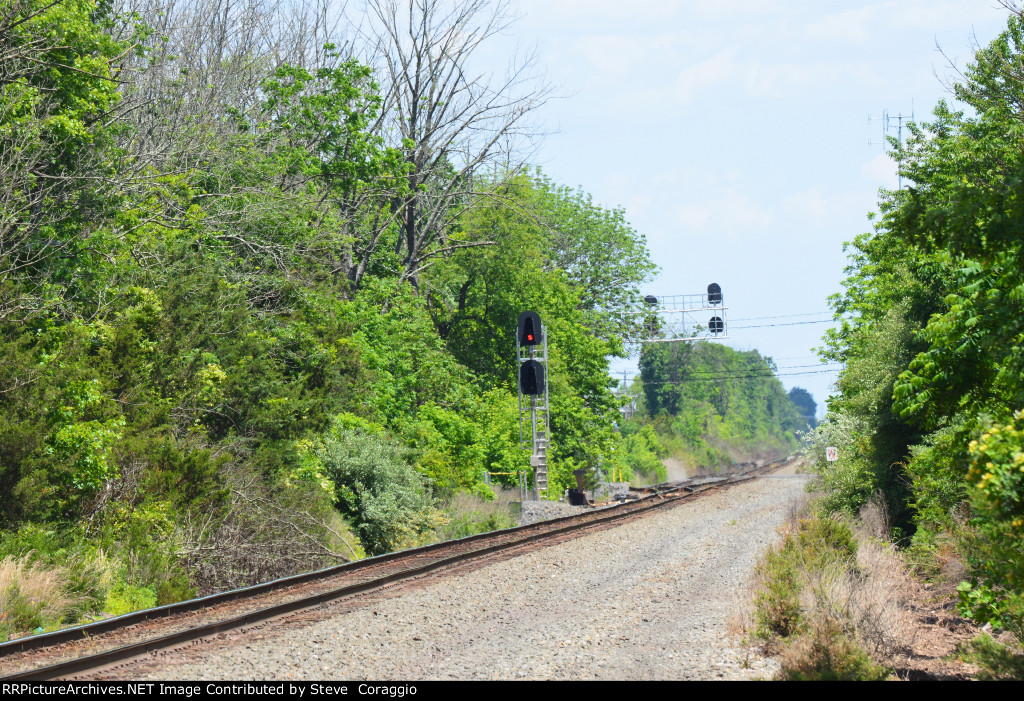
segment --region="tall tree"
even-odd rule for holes
[[[395,205],[400,225],[393,245],[402,278],[417,284],[420,271],[429,260],[462,247],[482,244],[450,242],[448,233],[463,211],[485,194],[473,184],[480,171],[516,173],[523,157],[524,140],[536,135],[528,117],[547,100],[552,90],[534,77],[533,57],[510,64],[504,76],[497,76],[478,64],[483,47],[511,25],[512,16],[508,0],[369,0],[371,19],[368,31],[367,59],[378,71],[383,88],[386,117],[382,127],[390,145],[402,147],[408,167],[406,193],[396,198]]]
[[[793,387],[788,394],[789,398],[797,408],[800,413],[807,421],[809,426],[813,427],[816,415],[817,405],[812,396],[807,390],[799,387]]]
[[[838,383],[842,395],[830,403],[830,418],[822,430],[845,438],[851,459],[836,471],[820,470],[841,497],[834,505],[854,510],[879,488],[886,491],[900,527],[914,532],[914,540],[928,549],[941,530],[958,534],[970,565],[971,582],[964,587],[963,605],[979,619],[1002,624],[1024,640],[1024,596],[1021,583],[1024,570],[1024,483],[1019,466],[1024,459],[1018,413],[1024,402],[1024,247],[1020,234],[1024,221],[1024,13],[1016,3],[1005,2],[1010,11],[1005,32],[977,52],[953,92],[972,109],[970,114],[940,102],[929,123],[911,126],[911,137],[902,145],[894,142],[894,156],[908,188],[883,193],[875,235],[859,238],[846,293],[833,303],[846,316],[840,329],[828,337],[827,357],[847,361]],[[967,528],[958,515],[969,510],[972,518]]]
[[[115,124],[122,113],[119,74],[135,46],[134,41],[117,42],[107,32],[112,21],[108,5],[91,0],[11,0],[0,5],[0,174],[0,316],[0,320],[22,308],[40,303],[43,277],[24,278],[16,290],[10,283],[12,278],[49,264],[55,277],[51,281],[73,295],[75,264],[67,264],[90,247],[89,238],[108,217],[111,193],[117,190],[119,163],[114,141]]]

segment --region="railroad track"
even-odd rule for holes
[[[296,615],[331,603],[363,596],[461,566],[476,566],[488,561],[576,537],[583,532],[613,527],[624,521],[695,498],[782,467],[793,458],[784,458],[724,479],[661,486],[638,499],[584,513],[369,558],[305,574],[53,632],[0,643],[0,680],[49,680],[76,676],[195,642],[208,637]]]

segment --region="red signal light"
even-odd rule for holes
[[[534,338],[533,334],[528,334],[527,336],[527,340],[529,341],[533,341],[534,339]]]

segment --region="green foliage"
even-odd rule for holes
[[[809,428],[813,428],[816,423],[816,417],[817,405],[812,396],[807,390],[799,387],[793,387],[788,393],[790,400],[797,409],[801,416],[805,418]]]
[[[915,512],[915,525],[925,538],[927,532],[957,529],[952,514],[967,496],[967,484],[966,477],[968,462],[964,447],[969,430],[964,416],[958,415],[951,418],[948,425],[928,435],[918,444],[910,447],[910,459],[905,468],[907,474],[910,478],[913,497],[912,506]]]
[[[1024,409],[1014,415],[1013,421],[1004,425],[996,424],[989,427],[977,441],[971,441],[968,447],[972,463],[967,473],[968,480],[976,490],[980,504],[979,509],[985,522],[994,526],[1008,527],[1008,533],[1019,539],[1024,533]]]
[[[646,476],[650,482],[659,483],[667,480],[667,473],[661,460],[668,452],[652,425],[639,423],[640,422],[624,422],[621,427],[622,447],[617,456],[616,464],[622,467],[625,475],[631,472]]]
[[[60,588],[69,601],[61,616],[52,623],[72,622],[87,612],[98,610],[104,601],[108,590],[108,574],[104,554],[81,532],[42,528],[34,525],[24,525],[17,531],[4,533],[0,541],[0,560],[7,558],[20,559],[28,565],[41,569],[59,571]]]
[[[651,261],[644,236],[630,227],[621,208],[606,210],[594,203],[591,196],[580,189],[575,190],[555,184],[538,170],[531,176],[529,196],[522,201],[522,205],[544,230],[543,254],[551,266],[564,272],[568,281],[580,294],[579,309],[583,311],[584,324],[600,338],[607,339],[636,334],[639,317],[634,313],[644,308],[638,285],[658,272],[657,266]]]
[[[6,640],[16,633],[22,631],[29,631],[42,627],[45,622],[42,614],[43,602],[31,600],[22,593],[19,584],[15,582],[0,592],[0,638]]]
[[[319,176],[344,196],[351,195],[357,188],[371,184],[380,187],[379,180],[391,178],[400,189],[404,184],[402,158],[399,150],[384,147],[382,137],[369,133],[369,127],[379,113],[381,101],[377,86],[371,79],[371,69],[352,59],[311,71],[299,67],[280,65],[262,85],[266,97],[262,113],[270,119],[269,133],[287,137],[274,141],[271,156],[288,175]],[[335,45],[326,45],[324,58],[329,62],[338,57]]]
[[[800,593],[807,584],[808,574],[818,574],[830,567],[856,569],[857,544],[849,527],[845,522],[825,517],[812,517],[798,521],[794,530],[787,534],[781,546],[768,551],[757,569],[760,586],[755,596],[755,617],[757,624],[755,635],[765,641],[790,638],[805,630],[806,614],[800,606]]]
[[[980,437],[969,444],[970,466],[967,474],[974,517],[971,522],[973,529],[966,534],[966,551],[971,581],[962,583],[959,588],[960,597],[959,608],[964,614],[1011,632],[1021,644],[1024,640],[1024,549],[1024,502],[1024,412],[1018,412],[1010,423],[990,425]]]
[[[352,522],[367,553],[373,555],[423,543],[432,529],[441,525],[441,518],[435,507],[425,479],[408,463],[408,453],[383,435],[336,424],[315,447],[315,454],[322,464],[324,472],[333,482],[339,511]]]
[[[438,488],[451,490],[466,489],[481,489],[485,486],[480,481],[480,470],[485,454],[480,442],[480,432],[478,424],[468,420],[460,413],[429,403],[419,407],[415,418],[405,425],[404,431],[407,443],[414,447],[419,454],[417,462],[420,469]]]
[[[602,292],[587,286],[588,275],[604,276],[605,246],[620,250],[631,233],[618,214],[607,216],[582,196],[521,175],[501,187],[500,196],[471,211],[462,220],[459,240],[468,245],[423,276],[436,326],[451,355],[472,372],[481,391],[504,390],[506,398],[490,393],[481,414],[491,416],[497,401],[512,409],[516,390],[516,370],[513,352],[518,315],[526,309],[537,311],[548,331],[548,371],[551,408],[551,448],[549,452],[549,494],[554,495],[575,484],[573,469],[612,464],[618,439],[613,429],[618,413],[607,370],[607,356],[622,351],[619,327],[596,327],[592,311],[598,303],[587,296],[600,295],[603,319],[623,315],[635,300],[604,288]],[[526,454],[506,447],[496,453],[495,430],[482,420],[487,465],[495,472],[513,472],[528,466]],[[614,269],[626,285],[636,285],[652,269],[642,239],[634,240]],[[565,229],[581,232],[570,255],[563,250]],[[510,425],[507,418],[501,421],[501,434],[518,443],[518,425]],[[603,223],[584,237],[579,226],[599,220]],[[560,268],[571,258],[575,267],[570,271]],[[514,485],[515,476],[503,475],[500,479]],[[534,216],[523,217],[523,209]]]
[[[795,433],[807,425],[774,374],[774,364],[754,351],[740,352],[718,344],[699,342],[650,344],[644,347],[640,360],[641,379],[645,406],[669,452],[681,456],[688,456],[701,465],[726,465],[734,461],[783,455],[796,447]]]
[[[968,662],[978,665],[982,669],[977,676],[979,680],[985,681],[1006,680],[1024,680],[1024,654],[1019,649],[1015,650],[998,642],[987,635],[980,635],[962,646],[960,653],[961,658]]]
[[[146,587],[135,586],[124,583],[118,583],[108,592],[103,611],[111,616],[120,616],[135,611],[155,607],[157,603],[157,597],[154,591]]]
[[[825,357],[847,363],[838,382],[842,395],[830,404],[831,435],[839,435],[840,456],[850,455],[839,479],[819,466],[832,508],[855,507],[877,488],[885,495],[901,533],[914,533],[914,543],[924,549],[948,532],[967,561],[969,581],[961,586],[961,610],[981,620],[1019,631],[1024,561],[1020,545],[1024,521],[1019,410],[1024,404],[1024,247],[1020,235],[1024,181],[1024,132],[1020,128],[1020,105],[1024,96],[1024,15],[1011,8],[1005,32],[977,53],[953,92],[970,110],[960,111],[940,102],[931,122],[911,126],[911,138],[894,146],[894,156],[908,188],[882,194],[875,233],[857,238],[844,294],[831,300],[843,324],[826,338]]]
[[[860,619],[878,614],[869,610],[856,613],[851,605],[858,587],[864,586],[871,574],[861,571],[857,563],[858,544],[846,521],[829,517],[813,516],[795,522],[787,531],[781,544],[767,552],[757,567],[757,585],[754,602],[755,636],[766,643],[767,650],[781,651],[781,669],[778,678],[787,680],[881,680],[888,676],[889,670],[873,661],[861,645],[865,632],[858,628]],[[877,651],[878,629],[872,628],[867,635]]]
[[[457,495],[450,500],[444,509],[447,522],[437,533],[438,538],[443,541],[460,538],[501,529],[514,527],[517,523],[511,511],[509,502],[512,491],[499,492],[497,499],[493,491],[488,490],[483,496],[473,495]]]
[[[799,564],[792,556],[792,551],[788,553],[769,551],[758,571],[759,576],[763,578],[763,586],[755,598],[757,630],[756,635],[763,640],[768,641],[777,638],[787,638],[795,635],[800,631],[803,616],[799,602],[801,583],[799,577]]]
[[[873,662],[860,646],[853,640],[835,623],[825,619],[817,622],[809,631],[798,638],[784,655],[778,678],[785,681],[882,681],[888,678],[890,673],[888,669]]]
[[[804,447],[810,468],[819,476],[815,486],[820,493],[819,505],[824,513],[843,513],[853,516],[878,491],[880,479],[877,473],[877,463],[871,460],[871,439],[873,435],[866,421],[860,417],[843,414],[831,415],[805,438]],[[840,459],[833,464],[827,462],[825,452],[828,446],[838,446]]]
[[[657,471],[662,449],[648,432],[622,444],[606,358],[619,353],[639,301],[638,286],[654,272],[644,238],[629,226],[621,209],[604,210],[581,191],[558,186],[539,174],[467,178],[464,201],[429,223],[397,221],[407,202],[448,186],[439,166],[430,177],[411,172],[409,143],[393,143],[381,125],[393,122],[370,69],[326,46],[309,65],[279,65],[264,55],[224,57],[215,92],[190,92],[191,75],[171,76],[173,57],[147,63],[144,47],[160,46],[136,17],[113,15],[108,2],[15,0],[0,7],[0,144],[0,463],[0,551],[53,569],[61,561],[74,616],[127,611],[313,566],[428,541],[446,526],[435,500],[470,493],[489,499],[485,470],[512,485],[529,458],[520,446],[511,337],[519,311],[536,308],[548,325],[552,408],[551,494],[574,482],[572,469],[602,465]],[[506,524],[506,515],[481,513],[457,517],[448,532],[461,533]],[[403,231],[430,230],[417,251],[406,250]],[[228,79],[238,62],[246,64],[245,87]],[[188,112],[200,93],[209,97],[200,114]],[[360,542],[354,542],[341,517],[349,519]]]
[[[121,146],[126,126],[118,120],[123,108],[117,77],[137,55],[136,39],[146,30],[112,17],[109,3],[92,0],[11,0],[0,6],[0,53],[3,57],[0,85],[0,207],[0,319],[42,309],[57,310],[66,316],[74,303],[86,299],[102,276],[103,261],[115,257],[116,244],[105,225],[118,209],[123,195],[121,178],[129,163]],[[77,443],[89,442],[86,435],[72,439]],[[120,30],[110,31],[116,22]]]

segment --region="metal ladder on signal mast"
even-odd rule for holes
[[[548,443],[546,431],[537,431],[534,437],[534,451],[531,457],[531,466],[534,470],[534,478],[535,490],[538,494],[547,490],[548,487],[547,460],[546,452]]]

